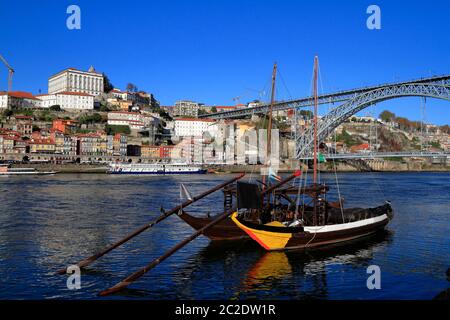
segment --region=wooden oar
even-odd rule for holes
[[[208,229],[213,226],[225,219],[234,212],[236,211],[236,207],[216,217],[213,221],[206,225],[184,240],[167,251],[161,256],[154,260],[144,267],[135,272],[114,286],[99,293],[100,296],[105,296],[122,290],[138,279],[143,275],[152,269],[163,261],[177,251],[202,234]],[[263,195],[272,191],[282,185],[297,177],[301,174],[301,171],[297,171],[292,175],[276,184],[264,190],[261,195]]]
[[[168,211],[164,212],[156,219],[152,222],[148,224],[143,225],[142,227],[138,228],[120,240],[109,246],[105,249],[77,263],[76,265],[81,268],[87,266],[112,250],[118,247],[141,233],[151,227],[173,214],[197,201],[222,188],[242,178],[246,174],[241,172],[241,174],[229,180],[206,191],[199,195],[195,196],[192,200],[188,200],[181,204]],[[58,274],[66,274],[66,268],[57,271]]]

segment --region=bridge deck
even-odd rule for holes
[[[359,94],[377,89],[396,85],[420,83],[441,84],[450,85],[450,75],[445,75],[441,76],[437,76],[418,79],[408,81],[388,83],[372,86],[365,87],[331,93],[318,96],[318,103],[320,104],[333,103],[345,101]],[[250,116],[254,114],[263,114],[268,112],[269,105],[266,104],[262,106],[232,110],[233,111],[225,111],[212,114],[200,115],[199,118],[223,119],[236,118],[240,118]],[[273,111],[279,111],[297,108],[307,107],[313,105],[313,99],[311,96],[298,99],[276,102],[273,107]]]
[[[386,158],[394,158],[413,157],[422,158],[426,157],[439,158],[445,158],[450,157],[450,151],[440,152],[423,152],[417,151],[419,152],[380,152],[358,153],[346,153],[328,154],[324,154],[326,159],[363,159]],[[307,160],[311,160],[314,158],[311,156],[310,156],[300,158],[302,159]]]

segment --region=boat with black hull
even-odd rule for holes
[[[258,188],[250,188],[244,189],[238,188],[238,209],[230,216],[236,225],[266,250],[278,250],[301,249],[312,247],[323,246],[356,239],[372,234],[384,228],[393,217],[393,211],[389,201],[379,206],[370,208],[344,208],[343,201],[340,196],[337,202],[331,203],[326,200],[326,193],[312,191],[306,194],[310,197],[309,205],[295,206],[295,212],[289,212],[290,208],[287,208],[288,214],[277,214],[277,211],[284,211],[274,206],[269,209],[268,219],[264,219],[265,200],[259,192]],[[313,165],[313,179],[312,188],[318,185],[318,133],[317,90],[318,68],[318,57],[316,56],[314,62],[314,107],[313,130],[314,134]],[[246,217],[256,210],[262,213],[258,222],[249,221]],[[268,195],[269,203],[270,207],[270,195]],[[262,203],[257,202],[262,198]]]

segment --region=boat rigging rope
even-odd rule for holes
[[[325,225],[315,230],[314,233],[313,237],[305,244],[304,248],[306,249],[309,244],[314,240],[316,236],[318,231],[325,227]]]
[[[384,199],[386,199],[386,196],[383,190],[378,182],[378,180],[375,176],[375,172],[372,170],[369,175],[374,182],[376,187]],[[371,104],[370,107],[372,107],[373,111],[372,110],[372,115],[374,114],[376,110],[376,106],[373,104]],[[371,158],[374,162],[375,160],[375,158],[372,152],[371,153]],[[376,118],[374,124],[376,127],[378,124],[376,120]],[[376,134],[378,135],[378,130],[376,130]],[[370,125],[371,128],[372,124],[372,122]],[[370,132],[372,131],[371,129]],[[377,140],[377,137],[376,138]]]
[[[343,223],[345,223],[344,213],[343,210],[343,206],[340,189],[339,182],[337,174],[337,168],[336,163],[334,157],[332,157],[334,173],[336,183],[336,187],[338,195],[338,199],[340,207],[341,215]],[[323,83],[322,78],[320,66],[319,64],[318,69],[320,84],[320,86],[322,94],[324,93]],[[334,140],[334,151],[333,150],[335,156],[337,153],[337,134],[335,129],[334,131],[334,136],[333,134]],[[328,112],[330,111],[331,107],[328,103]]]
[[[338,194],[338,197],[343,223],[345,223],[345,221],[343,209],[343,204],[342,200],[341,195],[338,178],[337,174],[337,170],[335,160],[333,156],[333,165],[335,178],[336,182],[336,186]],[[336,131],[334,131],[334,139],[335,145],[334,152],[335,156],[337,152],[336,147],[337,144]]]

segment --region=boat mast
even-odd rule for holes
[[[277,69],[277,65],[275,62],[274,64],[272,76],[271,98],[271,101],[269,110],[268,129],[267,134],[266,163],[269,163],[270,159],[271,151],[271,139],[272,119],[272,113],[273,107],[275,100],[275,86]]]
[[[313,172],[313,186],[316,187],[317,185],[317,143],[318,145],[317,136],[317,120],[318,108],[317,93],[318,71],[318,56],[315,56],[314,61],[314,125],[314,139]],[[318,214],[317,210],[318,202],[318,195],[317,190],[314,194],[314,201],[313,224],[317,226],[318,220]]]
[[[317,92],[318,70],[318,56],[315,56],[314,61],[314,145],[313,166],[313,182],[315,186],[317,182],[317,143],[318,145],[317,136],[317,123],[318,103]]]
[[[270,164],[271,148],[271,140],[272,118],[272,113],[273,107],[275,100],[275,87],[276,79],[277,67],[277,63],[274,63],[273,71],[272,76],[271,99],[268,115],[269,116],[268,121],[267,134],[266,155],[265,164],[266,168],[268,168]],[[265,183],[266,179],[264,174],[263,179],[263,183]],[[264,184],[263,186],[263,190],[265,188]],[[268,181],[269,183],[269,178]]]

